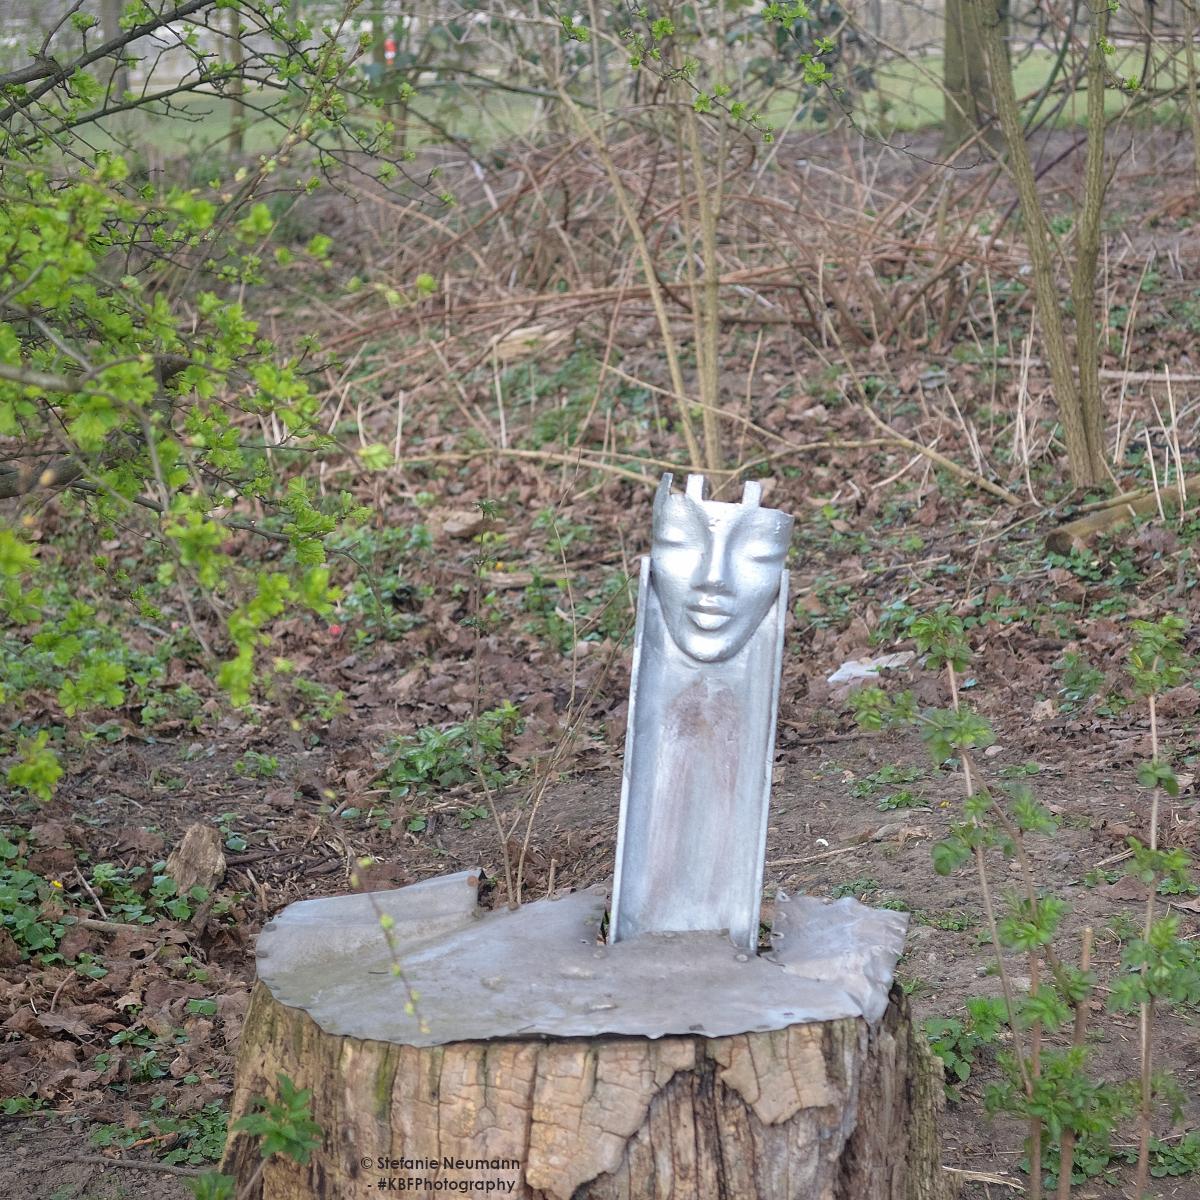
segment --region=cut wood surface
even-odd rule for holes
[[[946,1200],[952,1186],[938,1159],[938,1119],[944,1098],[940,1067],[910,1023],[905,998],[894,988],[885,1015],[874,1029],[861,1018],[803,1024],[772,1032],[722,1037],[541,1039],[465,1042],[422,1048],[325,1034],[303,1011],[281,1005],[261,982],[255,989],[240,1048],[230,1127],[262,1096],[274,1097],[279,1074],[312,1091],[314,1117],[325,1135],[306,1166],[275,1155],[261,1171],[257,1138],[232,1136],[223,1166],[255,1200],[313,1200],[379,1194],[381,1180],[407,1180],[382,1188],[418,1195],[510,1195],[526,1200],[714,1200]]]

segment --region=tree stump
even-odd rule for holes
[[[427,891],[425,948],[405,957],[434,1026],[457,999],[467,1008],[446,1028],[485,1029],[504,1017],[505,981],[478,973],[479,943],[506,955],[507,930],[542,931],[543,985],[564,1012],[581,992],[563,1028],[613,1027],[587,1036],[544,1036],[555,1023],[525,998],[524,1021],[542,1030],[434,1041],[438,1029],[403,1035],[402,993],[353,931],[363,927],[361,896],[293,905],[263,940],[268,943],[240,1044],[231,1124],[252,1108],[255,1097],[275,1097],[280,1074],[312,1093],[313,1116],[324,1136],[306,1166],[275,1155],[262,1168],[257,1138],[233,1134],[223,1166],[255,1200],[324,1200],[380,1193],[502,1195],[534,1200],[944,1200],[951,1192],[938,1160],[938,1120],[943,1094],[940,1068],[913,1027],[901,992],[862,983],[878,973],[869,960],[830,956],[829,941],[851,948],[856,936],[878,940],[896,914],[879,914],[853,903],[797,905],[790,922],[822,917],[830,937],[790,930],[807,977],[786,974],[799,968],[734,954],[726,941],[598,946],[594,938],[554,955],[554,923],[578,934],[581,914],[604,899],[580,895],[474,920],[449,958],[459,966],[455,993],[440,990],[435,961],[452,920],[440,895],[461,903],[462,875]],[[781,980],[795,1013],[762,1000],[763,1024],[749,1032],[725,1032],[744,1009],[731,1008],[745,982],[758,997],[773,986],[771,971]],[[721,943],[728,952],[728,986],[715,998],[700,995],[704,956]],[[664,979],[677,982],[666,1001],[705,1035],[661,1026]],[[395,928],[404,932],[405,888],[375,901],[399,916]],[[614,987],[624,1003],[587,1002],[588,986]],[[648,984],[645,997],[621,975],[628,967]],[[533,966],[517,964],[511,988],[526,983]],[[633,1020],[645,1020],[648,1037],[621,1031]],[[856,1009],[865,1014],[822,1019],[812,1014]],[[822,982],[822,972],[834,972],[848,990]],[[764,1027],[790,1014],[803,1020]],[[889,980],[897,947],[885,960]],[[354,1035],[377,1026],[380,1037]]]

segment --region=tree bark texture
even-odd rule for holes
[[[245,133],[247,122],[245,99],[246,84],[243,73],[245,60],[245,47],[242,40],[241,12],[235,6],[227,12],[228,28],[229,64],[234,71],[230,81],[231,112],[230,121],[230,153],[236,157],[243,156],[245,149]]]
[[[972,0],[945,0],[944,13],[943,110],[943,151],[950,153],[983,131],[988,142],[997,148],[1003,140],[994,120],[996,112],[979,18]],[[1006,25],[1007,0],[984,0],[991,18]]]
[[[1152,490],[1120,500],[1107,507],[1093,511],[1055,528],[1046,537],[1047,550],[1067,556],[1077,550],[1089,548],[1097,535],[1113,533],[1138,517],[1155,512],[1161,504],[1164,513],[1179,507],[1196,509],[1196,498],[1200,496],[1200,474],[1183,477],[1182,486],[1175,481],[1162,487],[1157,494]]]
[[[1076,349],[1079,371],[1079,403],[1082,425],[1095,482],[1104,482],[1106,461],[1104,438],[1104,419],[1099,373],[1102,317],[1097,308],[1096,291],[1106,179],[1105,164],[1105,51],[1109,11],[1106,4],[1097,4],[1092,9],[1087,57],[1087,145],[1084,175],[1084,192],[1076,228],[1075,259],[1072,278],[1072,296],[1076,334]]]
[[[114,41],[121,36],[122,30],[120,22],[124,6],[123,0],[102,0],[101,11],[101,31],[105,42]],[[116,57],[113,62],[111,82],[111,96],[114,101],[120,101],[130,87],[129,71],[120,57]]]
[[[1071,480],[1076,486],[1089,487],[1108,482],[1099,395],[1085,394],[1086,383],[1081,386],[1075,379],[1074,368],[1078,364],[1082,374],[1087,368],[1071,350],[1062,311],[1064,297],[1055,275],[1055,252],[1051,230],[1041,200],[1016,96],[1000,21],[995,14],[995,0],[971,0],[980,28],[999,120],[1007,152],[1006,163],[1018,195],[1031,262],[1037,320],[1041,329],[1067,453]],[[1088,271],[1093,289],[1096,262],[1080,257],[1073,273],[1073,294],[1080,299],[1088,293]],[[1081,323],[1095,319],[1091,312],[1075,313],[1077,333]],[[1089,127],[1089,142],[1097,135],[1103,143],[1103,126],[1097,131]],[[1090,330],[1085,329],[1084,351],[1086,355]],[[1090,236],[1090,227],[1084,222],[1084,237]],[[1086,245],[1077,251],[1082,255],[1087,251]]]
[[[906,1002],[897,988],[878,1027],[853,1018],[722,1038],[691,1037],[504,1040],[422,1048],[327,1035],[303,1011],[281,1005],[261,982],[256,988],[240,1045],[231,1125],[252,1107],[255,1096],[274,1097],[280,1073],[313,1093],[313,1114],[324,1138],[306,1166],[272,1156],[249,1191],[254,1200],[313,1200],[378,1194],[381,1178],[443,1180],[441,1187],[405,1187],[416,1195],[475,1194],[452,1182],[499,1180],[491,1194],[546,1200],[946,1200],[952,1192],[938,1157],[938,1121],[943,1101],[942,1070],[909,1020]],[[234,1134],[222,1168],[246,1188],[261,1164],[257,1138]],[[455,1170],[445,1159],[476,1163]]]

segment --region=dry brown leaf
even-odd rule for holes
[[[20,963],[22,959],[21,950],[7,930],[0,929],[0,967],[10,967]]]
[[[89,1022],[67,1013],[49,1012],[40,1015],[39,1020],[43,1028],[50,1032],[60,1032],[69,1034],[82,1040],[87,1040],[95,1034],[94,1026]]]
[[[1148,890],[1146,885],[1133,876],[1127,875],[1104,889],[1104,894],[1112,899],[1125,901],[1144,902],[1148,895]]]
[[[485,518],[482,512],[477,509],[471,510],[452,510],[442,516],[442,528],[446,535],[453,538],[463,539],[471,537],[481,530],[485,522]]]

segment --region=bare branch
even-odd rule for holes
[[[22,366],[0,362],[0,378],[26,386],[41,389],[45,391],[68,394],[80,391],[80,381]]]
[[[83,474],[83,466],[74,458],[60,458],[44,466],[28,465],[13,469],[0,469],[0,499],[8,499],[25,494],[36,489],[70,484]]]
[[[104,58],[112,57],[127,46],[163,27],[212,5],[215,0],[185,0],[170,12],[160,14],[149,20],[125,30],[119,35],[72,60],[64,66],[52,58],[41,59],[15,72],[0,74],[0,89],[27,83],[40,79],[44,81],[26,95],[13,100],[7,107],[0,111],[0,122],[4,122],[68,79],[76,72]]]

